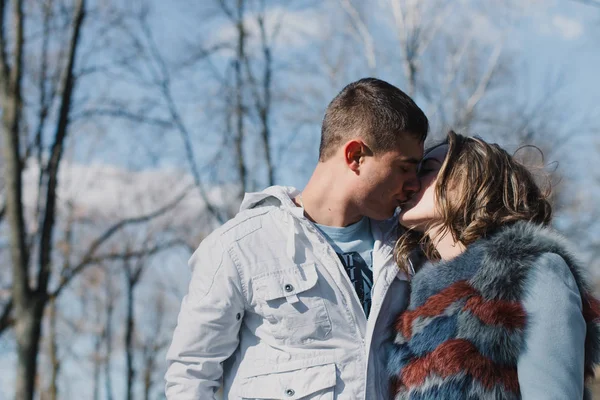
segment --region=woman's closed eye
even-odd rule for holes
[[[418,175],[420,176],[424,176],[430,173],[435,171],[435,169],[433,168],[422,168],[418,170]]]
[[[437,160],[433,159],[426,159],[420,166],[417,172],[419,176],[424,176],[429,174],[430,173],[437,172],[442,164]]]

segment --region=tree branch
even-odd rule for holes
[[[5,14],[6,0],[0,0],[0,78],[2,79],[2,83],[4,87],[2,88],[6,93],[8,90],[8,78],[10,73],[9,66],[7,60],[7,56],[6,51],[7,45],[5,35],[4,27]]]
[[[51,10],[52,6],[50,1],[45,1],[43,7],[44,11],[42,44],[41,47],[40,76],[38,84],[38,88],[40,96],[39,101],[40,108],[38,116],[38,122],[34,142],[30,145],[37,150],[37,159],[39,172],[38,181],[38,187],[35,214],[35,220],[39,221],[45,191],[43,186],[45,179],[46,170],[43,159],[44,151],[44,132],[49,111],[55,95],[54,91],[47,91],[48,55],[48,44],[50,37],[50,24]],[[32,151],[29,147],[23,159],[24,163],[29,157],[28,153]]]
[[[24,20],[22,0],[14,1],[15,27],[15,42],[13,66],[10,72],[10,78],[11,92],[16,93],[19,86],[17,98],[18,102],[17,104],[20,109],[21,101],[21,90],[20,88],[23,71],[22,62],[23,64],[24,46]]]
[[[73,116],[73,120],[82,119],[97,116],[103,116],[119,118],[133,122],[147,124],[157,126],[161,128],[168,129],[173,128],[174,124],[172,121],[159,118],[151,117],[121,109],[113,109],[107,108],[105,109],[96,109],[83,111]]]
[[[55,140],[53,144],[47,170],[46,201],[41,236],[37,290],[46,293],[50,272],[50,267],[52,252],[52,239],[54,227],[56,208],[56,191],[58,183],[58,173],[63,151],[64,142],[68,132],[69,116],[74,88],[74,66],[78,47],[80,40],[81,29],[85,15],[85,0],[78,0],[76,4],[72,35],[69,45],[67,65],[65,69],[65,74],[61,90],[62,94],[61,102],[56,130]]]
[[[359,12],[350,0],[339,0],[340,4],[346,12],[351,18],[358,35],[363,43],[365,50],[367,62],[370,69],[374,71],[376,68],[376,59],[374,42],[373,38],[368,29]]]
[[[122,253],[109,253],[88,258],[88,264],[99,264],[106,261],[110,261],[121,260],[127,258],[133,259],[136,258],[138,259],[154,255],[162,251],[178,246],[187,246],[185,242],[181,239],[175,239],[155,246],[151,248],[147,248],[135,251],[128,250]]]
[[[24,216],[22,178],[23,166],[20,155],[20,121],[23,45],[23,26],[24,22],[22,1],[13,1],[14,25],[14,36],[15,40],[13,52],[14,57],[7,89],[3,94],[2,111],[4,164],[6,199],[6,214],[10,230],[9,236],[12,267],[12,289],[16,308],[25,307],[29,298],[30,290],[28,278],[29,254],[27,246],[27,237]]]
[[[12,326],[13,322],[11,317],[11,313],[13,308],[13,302],[11,298],[5,305],[1,316],[0,317],[0,336],[1,336],[3,332],[11,326]]]
[[[102,235],[92,242],[81,261],[69,271],[64,271],[64,274],[61,278],[59,285],[53,293],[53,296],[58,296],[61,291],[68,285],[73,278],[89,265],[94,263],[100,261],[98,257],[93,256],[99,248],[103,244],[117,232],[127,226],[131,225],[135,225],[146,222],[164,214],[175,207],[186,197],[190,190],[189,188],[186,188],[183,193],[178,196],[175,200],[159,209],[145,215],[124,219],[113,225],[105,231]]]
[[[275,178],[274,171],[273,158],[271,154],[270,141],[271,132],[269,122],[271,107],[271,98],[273,66],[271,48],[267,36],[264,13],[257,15],[257,23],[259,27],[261,47],[264,59],[264,65],[262,81],[262,96],[258,89],[259,85],[253,73],[248,55],[244,54],[244,63],[246,68],[246,72],[254,99],[255,105],[260,121],[260,134],[267,170],[268,180],[267,182],[268,186],[274,185]]]
[[[190,133],[183,121],[178,111],[172,96],[170,88],[170,78],[168,69],[163,59],[153,38],[152,32],[145,19],[142,17],[141,22],[142,29],[149,44],[150,51],[153,58],[159,66],[161,75],[160,81],[158,85],[167,104],[168,109],[173,122],[183,140],[186,153],[186,157],[192,173],[196,185],[208,211],[221,224],[226,221],[210,200],[202,182],[193,150]]]
[[[411,43],[418,43],[418,40],[411,40],[412,38],[408,35],[415,32],[409,32],[410,27],[408,26],[407,19],[403,11],[399,0],[391,0],[392,12],[397,28],[397,32],[403,54],[403,67],[407,84],[407,89],[406,91],[409,96],[414,96],[416,89],[416,82],[417,66],[415,58],[416,56],[416,52]],[[417,7],[419,3],[415,3],[412,7]],[[408,12],[415,12],[415,10],[410,10],[409,8]]]
[[[470,120],[475,107],[484,96],[498,64],[498,62],[502,49],[502,45],[497,45],[491,55],[488,64],[487,68],[482,77],[477,87],[468,100],[463,112],[463,120],[466,121]]]
[[[246,166],[243,148],[246,134],[244,121],[245,111],[243,97],[243,88],[242,65],[246,56],[246,31],[244,21],[244,10],[245,0],[237,0],[237,18],[235,22],[237,34],[236,60],[234,60],[235,82],[235,115],[236,125],[234,143],[237,167],[241,188],[240,186],[239,200],[241,201],[246,190],[247,171]]]
[[[233,11],[229,9],[229,8],[226,3],[225,0],[218,0],[219,4],[220,4],[221,8],[226,15],[233,21],[235,21],[235,17]]]

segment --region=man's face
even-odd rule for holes
[[[420,185],[417,175],[417,166],[423,155],[423,143],[409,135],[405,135],[406,137],[400,141],[396,149],[376,155],[365,157],[358,178],[356,198],[362,214],[377,220],[383,220],[392,217],[397,207],[410,198],[413,193],[419,190]]]

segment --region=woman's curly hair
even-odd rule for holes
[[[549,200],[550,190],[541,190],[530,171],[498,145],[489,143],[479,138],[463,136],[450,130],[443,144],[448,146],[447,155],[440,169],[435,186],[435,201],[439,208],[440,218],[424,234],[409,229],[402,234],[396,244],[395,253],[396,260],[401,268],[406,271],[411,253],[420,249],[429,260],[439,260],[440,257],[427,234],[432,229],[440,229],[440,237],[450,233],[454,239],[466,246],[490,234],[500,227],[519,221],[528,221],[545,225],[550,223],[552,216],[552,208]]]

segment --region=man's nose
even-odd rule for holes
[[[406,179],[403,189],[404,192],[409,196],[421,190],[421,182],[419,178],[416,173],[409,179],[407,181]]]

